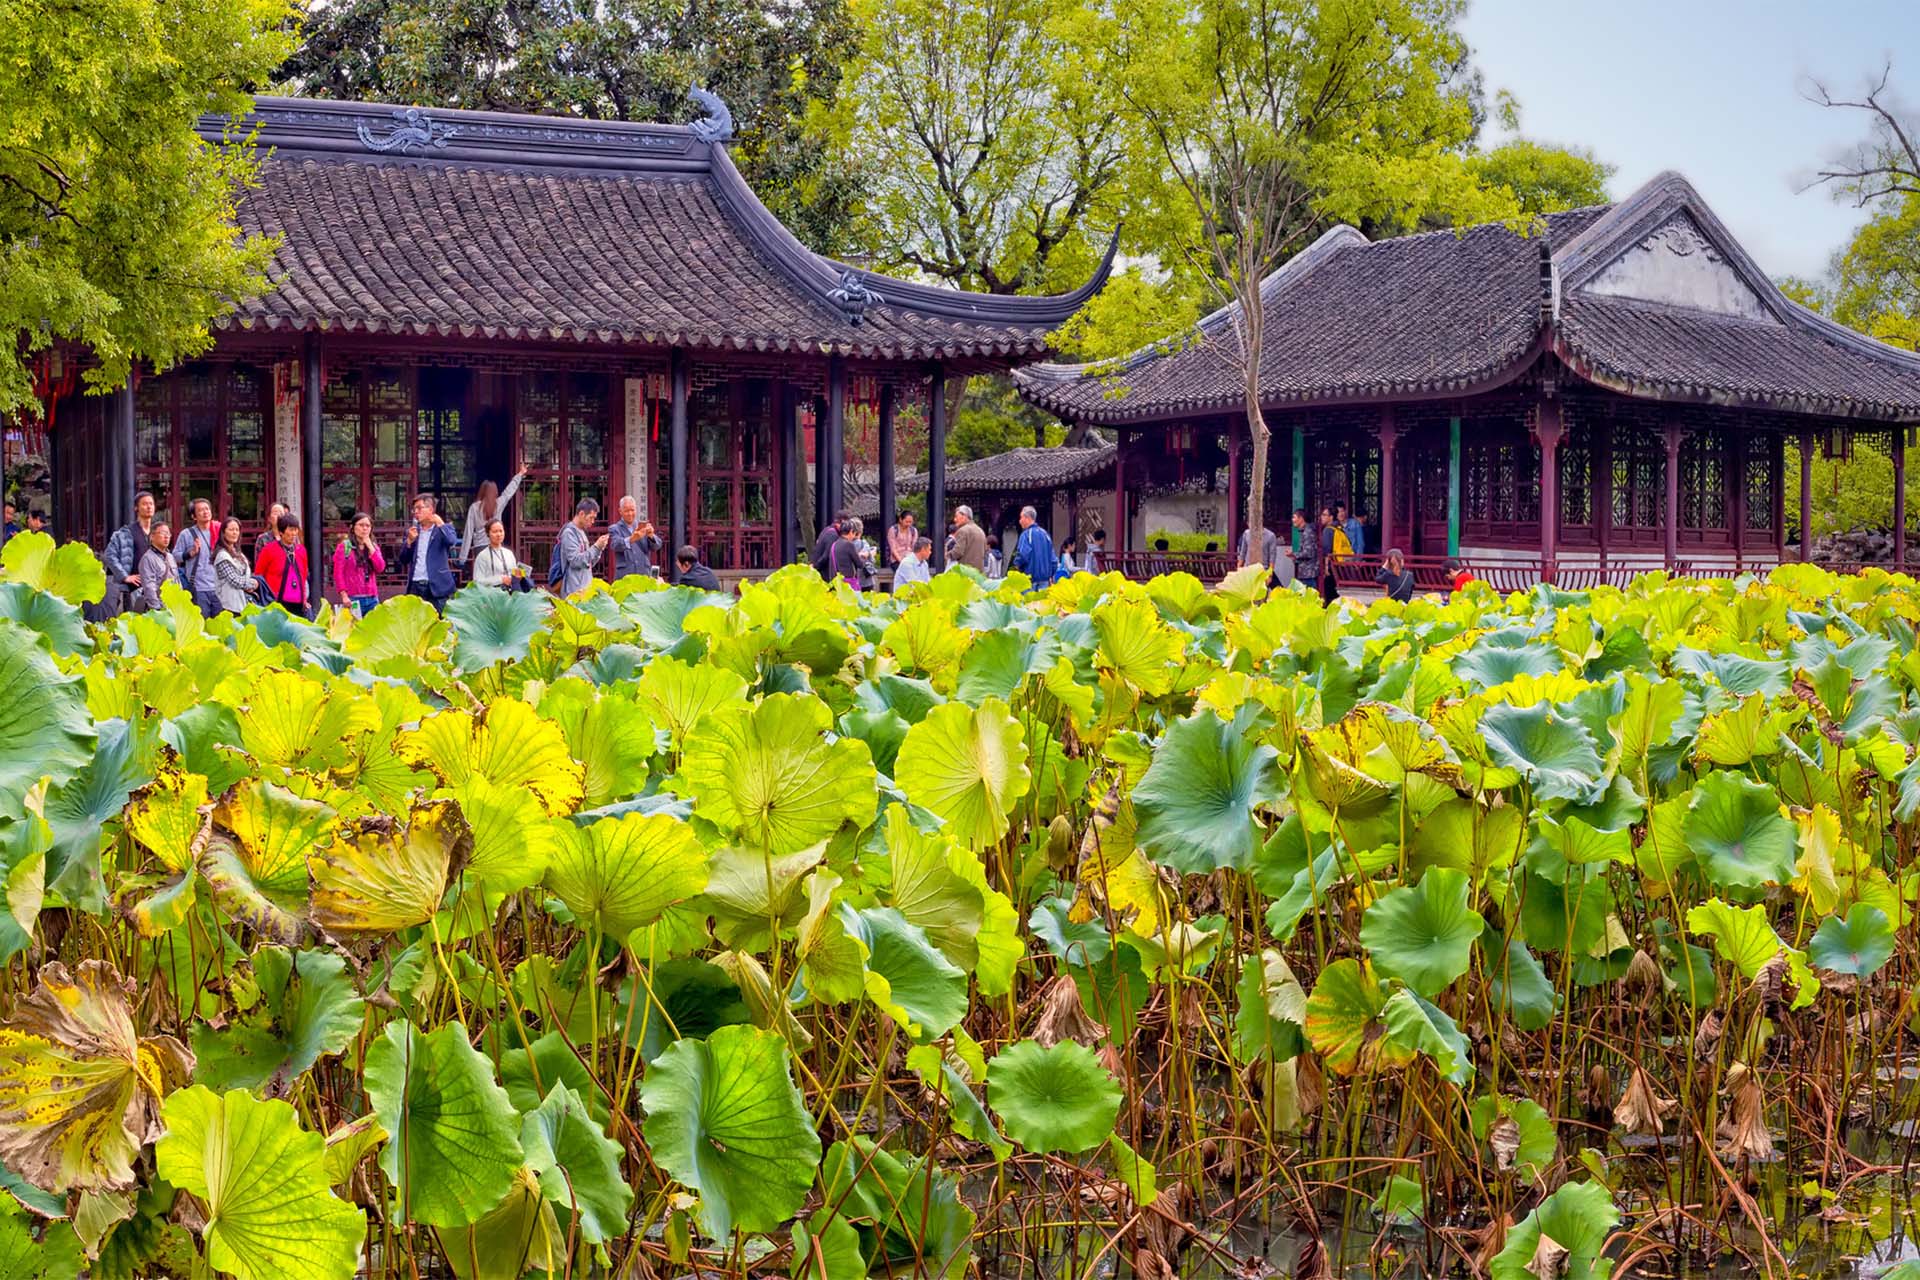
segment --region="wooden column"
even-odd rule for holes
[[[1080,535],[1078,493],[1077,486],[1069,486],[1067,490],[1067,525],[1066,536],[1074,538],[1077,545]],[[1084,552],[1079,552],[1083,565],[1084,563]]]
[[[1904,425],[1897,425],[1892,430],[1889,443],[1893,470],[1893,517],[1894,559],[1896,571],[1904,571],[1906,560],[1906,472],[1905,453],[1907,429]]]
[[[1242,460],[1243,434],[1244,421],[1238,417],[1228,419],[1227,431],[1229,518],[1228,527],[1228,555],[1237,558],[1242,529],[1248,528],[1242,492],[1243,475]]]
[[[879,400],[878,446],[880,521],[882,530],[891,531],[897,520],[895,436],[896,390],[890,383],[880,387]],[[886,544],[884,533],[876,542],[884,555]]]
[[[134,498],[137,491],[134,376],[130,374],[124,386],[114,390],[108,412],[104,459],[107,468],[103,490],[107,508],[104,528],[110,532],[132,518]]]
[[[1303,424],[1297,420],[1291,426],[1290,504],[1286,524],[1291,529],[1291,513],[1306,507],[1305,469],[1305,437]],[[1310,515],[1307,530],[1294,530],[1292,535],[1293,549],[1296,555],[1301,551],[1302,536],[1317,537]]]
[[[1128,433],[1123,429],[1116,432],[1115,476],[1113,501],[1114,523],[1109,535],[1113,551],[1127,551],[1129,545],[1125,472],[1125,458]]]
[[[830,359],[828,376],[827,433],[829,439],[825,475],[827,486],[827,512],[829,516],[845,507],[844,483],[845,461],[845,427],[847,384],[847,372],[844,358],[836,356]]]
[[[802,443],[798,428],[796,399],[791,385],[783,380],[774,384],[773,393],[781,461],[779,562],[784,565],[795,562],[799,550],[798,497]]]
[[[1394,522],[1397,500],[1395,484],[1395,463],[1399,433],[1392,406],[1382,408],[1377,433],[1381,456],[1380,488],[1380,544],[1376,551],[1382,555],[1395,546],[1394,537],[1395,531]]]
[[[831,519],[835,510],[829,502],[827,420],[828,416],[827,398],[823,395],[815,395],[812,400],[814,431],[814,461],[813,486],[816,535]]]
[[[1800,558],[1803,562],[1811,560],[1812,536],[1812,482],[1811,467],[1814,450],[1813,432],[1804,429],[1799,436],[1800,470],[1799,500],[1800,506]]]
[[[1678,537],[1681,517],[1679,481],[1681,448],[1685,430],[1670,421],[1663,429],[1665,448],[1665,517],[1663,525],[1665,566],[1671,572],[1678,562]]]
[[[946,507],[946,423],[945,378],[942,366],[936,365],[931,368],[928,391],[927,534],[933,541],[932,563],[936,571],[945,568],[945,535],[948,519]]]
[[[1447,519],[1447,555],[1456,558],[1460,553],[1461,516],[1463,505],[1462,481],[1462,421],[1457,415],[1449,419],[1449,453]]]
[[[670,495],[669,543],[664,550],[667,565],[672,565],[671,578],[678,580],[677,556],[679,548],[688,542],[688,408],[690,369],[685,351],[677,348],[671,352],[670,375]]]
[[[1557,449],[1565,430],[1561,402],[1549,395],[1539,401],[1536,414],[1535,433],[1540,449],[1540,547],[1542,580],[1548,583],[1555,581],[1560,505],[1560,492]]]
[[[328,569],[324,555],[322,459],[322,414],[323,382],[321,342],[319,334],[309,332],[305,337],[302,352],[300,419],[301,516],[309,562],[309,608],[315,598],[326,595]]]
[[[1591,491],[1593,495],[1593,518],[1601,565],[1605,566],[1608,560],[1612,522],[1612,501],[1613,487],[1612,448],[1614,421],[1610,408],[1597,425],[1594,454],[1595,472]]]

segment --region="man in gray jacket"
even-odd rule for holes
[[[618,505],[620,519],[611,526],[608,534],[613,566],[612,575],[614,579],[630,576],[651,576],[653,569],[653,557],[663,546],[651,522],[639,519],[637,501],[631,496],[623,496]]]
[[[594,571],[609,540],[606,533],[591,542],[588,533],[599,511],[598,502],[591,498],[582,498],[571,520],[560,531],[555,553],[560,575],[557,591],[565,597],[587,589],[593,579]]]

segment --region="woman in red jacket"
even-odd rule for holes
[[[297,616],[310,617],[314,594],[306,550],[301,539],[300,520],[289,511],[278,518],[276,540],[268,543],[258,552],[254,568],[256,574],[264,583],[270,598]]]

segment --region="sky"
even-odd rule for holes
[[[1464,31],[1491,93],[1505,88],[1520,100],[1522,133],[1536,141],[1584,145],[1616,167],[1611,194],[1621,198],[1664,169],[1684,174],[1764,269],[1774,276],[1818,277],[1865,216],[1850,204],[1836,203],[1823,188],[1799,190],[1819,162],[1867,134],[1865,113],[1822,108],[1801,95],[1809,75],[1827,82],[1836,96],[1855,97],[1865,77],[1893,58],[1893,85],[1920,108],[1920,0],[1582,0],[1554,5],[1525,0],[1470,0]]]

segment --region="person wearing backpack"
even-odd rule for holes
[[[1338,596],[1334,566],[1343,558],[1339,548],[1346,547],[1346,555],[1351,555],[1351,544],[1335,523],[1331,508],[1322,507],[1317,534],[1319,550],[1319,585],[1323,602],[1329,604]]]
[[[253,600],[257,586],[257,580],[244,554],[242,525],[237,518],[230,517],[222,524],[220,537],[214,556],[219,601],[223,611],[238,614]]]
[[[256,573],[264,586],[270,602],[280,604],[290,613],[303,618],[311,617],[313,594],[307,552],[302,540],[301,524],[297,516],[287,511],[277,521],[276,538],[259,552],[255,566]]]
[[[548,587],[559,595],[569,596],[587,589],[594,577],[594,571],[609,541],[609,535],[603,534],[596,540],[589,540],[588,532],[599,512],[598,501],[589,497],[580,500],[570,521],[561,528],[549,572]]]
[[[210,617],[219,612],[218,577],[214,564],[214,552],[218,534],[214,531],[210,501],[196,498],[190,505],[191,524],[179,533],[173,544],[172,554],[179,567],[179,584],[188,590],[204,616]]]

